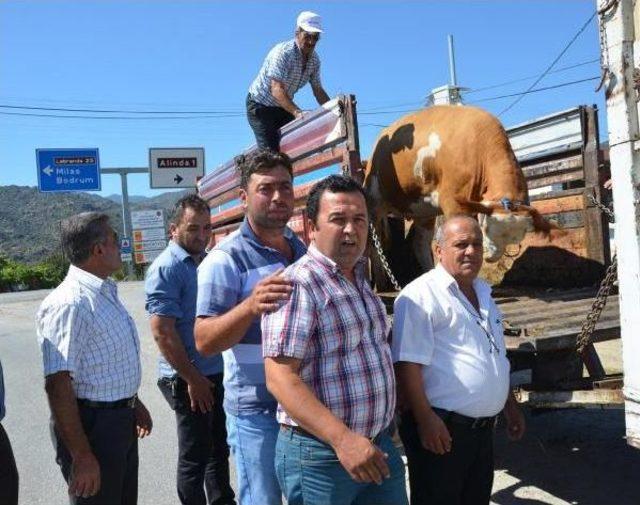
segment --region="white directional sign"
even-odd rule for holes
[[[204,176],[204,148],[149,148],[150,188],[195,188],[197,179]]]
[[[140,264],[151,263],[165,248],[167,244],[167,231],[165,227],[164,211],[160,209],[156,210],[151,210],[135,211],[131,212],[133,244],[133,256],[136,263]]]
[[[131,211],[131,225],[134,230],[153,228],[164,228],[164,211],[160,209],[156,210]]]

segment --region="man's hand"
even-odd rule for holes
[[[380,484],[390,476],[390,471],[386,462],[387,456],[367,438],[349,430],[342,438],[339,443],[335,448],[336,454],[340,462],[354,480],[359,483],[368,483],[373,482]]]
[[[146,407],[141,401],[140,399],[137,399],[135,409],[136,431],[138,438],[142,439],[150,434],[153,426],[152,419],[149,412]]]
[[[100,469],[99,464],[93,453],[89,451],[77,455],[72,458],[70,481],[68,491],[70,495],[86,498],[96,495],[100,489]]]
[[[429,413],[424,419],[417,423],[417,429],[422,446],[426,449],[436,454],[441,455],[450,452],[451,448],[452,440],[451,436],[443,420],[431,409]]]
[[[208,378],[198,373],[192,380],[188,382],[188,392],[191,410],[196,413],[199,409],[203,414],[211,411],[213,407],[214,401],[213,391],[214,385]]]
[[[272,312],[278,309],[281,302],[288,299],[292,291],[292,284],[282,274],[283,269],[281,268],[275,272],[259,281],[255,286],[249,298],[248,298],[251,310],[256,317],[266,313]]]
[[[525,419],[521,410],[516,401],[510,398],[506,403],[503,412],[505,417],[508,437],[511,441],[518,441],[523,437],[526,427]]]

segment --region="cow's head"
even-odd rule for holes
[[[488,262],[496,262],[504,253],[508,244],[520,244],[529,227],[533,226],[535,231],[548,234],[552,228],[557,228],[556,224],[548,221],[534,208],[523,203],[510,201],[506,199],[499,202],[473,202],[466,200],[457,200],[466,213],[478,215],[478,221],[483,233],[484,259]]]

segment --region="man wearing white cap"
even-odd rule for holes
[[[293,95],[309,81],[315,97],[320,106],[330,99],[323,88],[320,79],[320,60],[314,49],[322,33],[321,16],[309,11],[304,11],[298,15],[294,39],[279,43],[270,50],[257,76],[250,87],[246,102],[248,121],[255,135],[259,149],[269,148],[275,151],[279,150],[279,129],[284,125],[302,115],[302,111],[293,101]]]

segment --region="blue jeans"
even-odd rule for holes
[[[226,412],[227,440],[236,465],[239,501],[240,505],[282,505],[282,497],[274,466],[276,442],[279,430],[279,425],[276,420],[275,413],[270,414],[234,415]]]
[[[338,460],[334,451],[330,446],[314,438],[288,430],[280,430],[276,448],[276,470],[281,487],[289,505],[408,505],[406,489],[404,464],[389,435],[381,435],[376,441],[376,445],[388,455],[387,463],[392,475],[380,485],[373,483],[358,483],[353,480]]]

